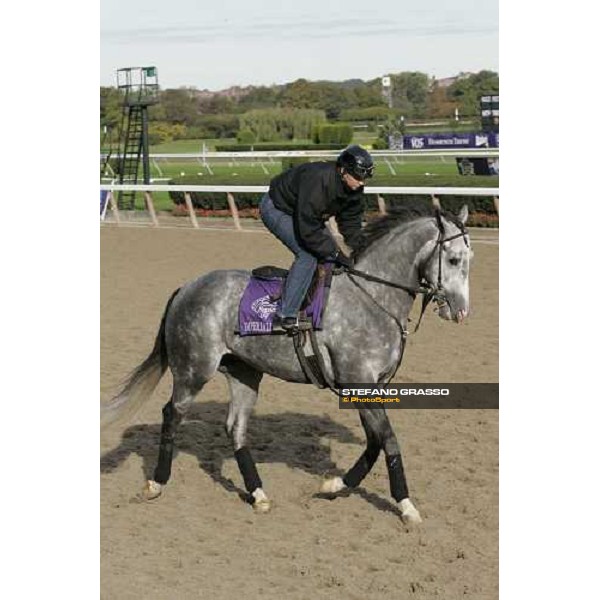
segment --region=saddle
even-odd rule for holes
[[[275,266],[262,266],[254,270],[240,301],[238,316],[238,327],[236,331],[240,336],[255,335],[268,335],[272,333],[273,319],[280,306],[284,283],[289,271]],[[333,265],[328,263],[318,265],[305,299],[301,308],[302,313],[311,323],[313,329],[317,330],[321,329],[321,325],[328,298],[333,270]]]
[[[329,295],[334,268],[331,263],[318,264],[300,313],[310,321],[311,327],[308,331],[295,331],[289,334],[285,332],[277,332],[278,335],[291,335],[300,364],[308,380],[319,388],[328,387],[333,390],[334,383],[327,377],[322,356],[317,343],[315,331],[320,330]],[[237,333],[241,336],[272,334],[273,319],[280,305],[285,279],[290,271],[270,265],[258,267],[254,270],[240,301]],[[306,344],[310,339],[310,345]]]

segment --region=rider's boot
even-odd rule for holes
[[[296,331],[303,331],[311,329],[312,325],[312,320],[304,316],[292,317],[283,317],[279,315],[275,315],[273,322],[272,332],[285,332],[292,333]]]

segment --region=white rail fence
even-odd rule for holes
[[[153,226],[159,227],[160,223],[154,205],[151,192],[183,192],[186,205],[192,225],[196,229],[200,228],[191,199],[191,192],[217,192],[226,193],[230,212],[233,219],[235,229],[243,230],[233,193],[244,192],[266,193],[270,187],[265,185],[249,186],[221,185],[198,185],[120,184],[100,184],[100,190],[107,192],[107,201],[117,225],[121,225],[122,221],[115,197],[114,192],[123,191],[130,191],[143,192],[145,203]],[[470,187],[365,187],[364,194],[377,196],[378,207],[380,214],[386,214],[387,210],[383,194],[425,195],[430,197],[434,206],[441,206],[438,196],[449,195],[480,196],[493,196],[495,209],[499,214],[499,188],[485,187],[478,188]]]

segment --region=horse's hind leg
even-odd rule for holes
[[[258,390],[263,374],[242,362],[236,359],[223,362],[220,370],[225,373],[228,382],[230,394],[230,405],[226,425],[227,433],[232,439],[234,454],[247,491],[250,495],[254,509],[259,512],[267,512],[270,508],[270,503],[262,488],[262,482],[259,475],[247,444],[246,436],[248,423],[251,414],[258,397]]]
[[[162,492],[162,488],[170,479],[174,447],[174,438],[177,429],[194,398],[205,384],[205,380],[197,380],[191,383],[174,378],[173,391],[170,401],[163,408],[163,421],[161,431],[159,454],[158,460],[153,479],[148,481],[143,491],[143,497],[148,500],[158,497]]]

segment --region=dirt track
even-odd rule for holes
[[[136,497],[156,461],[162,407],[168,400],[170,382],[168,376],[127,429],[110,430],[102,434],[101,460],[102,598],[107,600],[232,599],[310,599],[498,598],[498,412],[475,410],[388,411],[400,441],[412,498],[425,521],[418,529],[404,528],[389,493],[385,461],[380,459],[359,490],[330,501],[317,495],[321,475],[347,470],[362,451],[363,433],[355,411],[340,411],[330,393],[307,386],[287,384],[266,376],[249,433],[252,451],[274,508],[270,514],[258,515],[237,497],[242,484],[223,426],[227,408],[227,390],[221,375],[207,384],[175,440],[179,450],[174,461],[173,476],[163,496],[152,503],[138,503]],[[116,390],[119,382],[151,349],[164,306],[172,290],[202,272],[218,268],[248,268],[267,263],[289,266],[287,251],[269,234],[164,229],[104,227],[101,232],[101,398],[106,401]],[[471,282],[472,317],[461,327],[440,320],[429,310],[420,331],[410,339],[398,381],[441,382],[498,382],[498,246],[494,243],[475,243]],[[497,232],[482,231],[473,238],[497,239]]]

